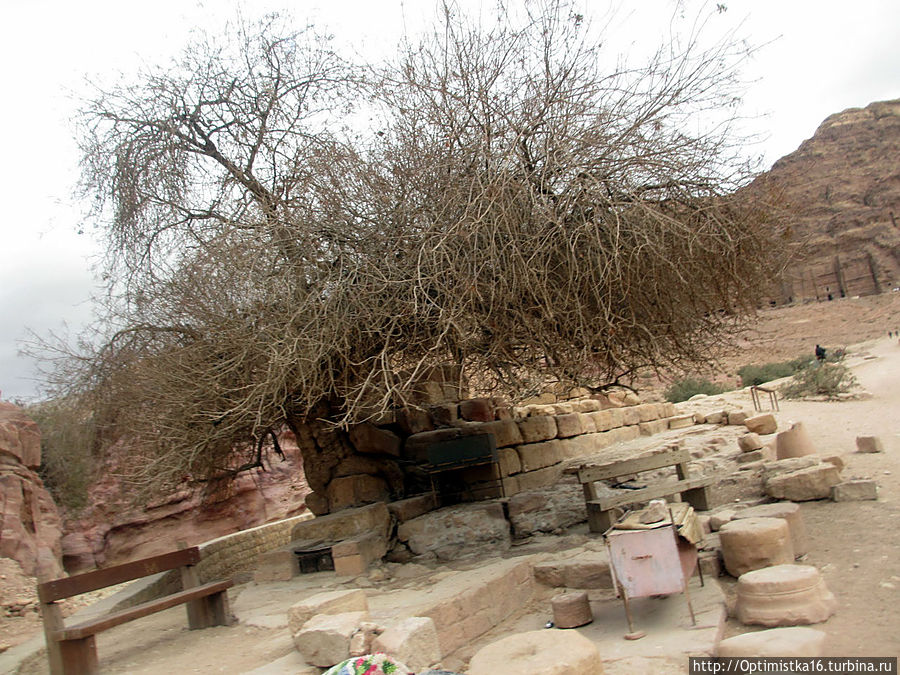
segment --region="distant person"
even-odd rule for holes
[[[821,363],[825,361],[826,355],[826,349],[817,344],[815,350],[815,355],[817,360]]]

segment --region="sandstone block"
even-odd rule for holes
[[[312,617],[293,637],[295,647],[309,664],[324,668],[328,668],[350,657],[350,641],[360,624],[368,618],[367,612],[350,612],[330,615],[323,614]]]
[[[365,591],[359,589],[322,592],[301,600],[290,607],[288,611],[288,622],[291,635],[296,634],[312,618],[317,615],[326,615],[368,611],[368,604]]]
[[[640,422],[649,422],[657,420],[660,418],[659,409],[656,403],[647,403],[636,406]]]
[[[558,438],[566,438],[579,435],[584,433],[579,413],[569,413],[555,416],[557,427],[557,434]]]
[[[766,435],[774,433],[777,429],[777,422],[773,414],[769,413],[765,413],[749,417],[744,420],[744,424],[751,433]]]
[[[721,641],[717,644],[715,655],[719,657],[821,657],[824,652],[826,633],[807,627],[785,627],[783,628],[774,628],[738,635]]]
[[[735,411],[729,411],[727,414],[727,424],[732,426],[737,425],[743,425],[749,416],[745,411],[741,410]]]
[[[657,420],[646,422],[640,422],[637,426],[640,436],[651,436],[669,430],[669,421],[664,419],[662,420]]]
[[[311,492],[306,495],[304,502],[306,506],[313,515],[318,516],[329,514],[328,499],[325,495],[315,492]]]
[[[387,538],[376,533],[365,533],[356,537],[336,543],[332,547],[332,554],[336,576],[355,576],[363,573],[373,561],[380,560],[388,551]]]
[[[357,474],[350,476],[335,478],[328,483],[327,492],[330,511],[334,512],[345,508],[386,501],[390,498],[390,491],[385,480],[378,476],[367,474]]]
[[[724,565],[729,574],[735,577],[739,577],[747,572],[770,566],[791,563],[795,558],[788,525],[785,520],[776,518],[747,518],[732,521],[723,525],[719,530]]]
[[[431,417],[437,426],[449,426],[455,423],[459,417],[458,404],[447,402],[434,405],[428,406],[428,412]]]
[[[561,461],[560,442],[556,440],[518,446],[516,449],[519,459],[521,472],[535,471],[542,468],[553,465]]]
[[[298,559],[292,548],[288,546],[262,553],[257,560],[257,565],[254,571],[254,580],[258,583],[265,583],[279,581],[288,581],[300,573]]]
[[[788,523],[794,555],[800,556],[808,552],[808,539],[804,522],[801,513],[799,505],[792,502],[775,502],[777,503],[764,504],[747,508],[736,512],[733,519],[754,518],[782,518]]]
[[[471,658],[468,675],[497,675],[501,673],[527,673],[531,675],[567,675],[574,672],[580,675],[602,675],[604,671],[600,654],[594,643],[576,631],[538,630],[508,636],[481,649]]]
[[[758,434],[751,432],[738,437],[738,446],[742,452],[750,452],[761,449],[764,446]]]
[[[885,451],[881,440],[879,437],[871,436],[858,436],[856,439],[857,452],[862,453],[880,453]]]
[[[766,447],[751,451],[742,453],[737,459],[738,464],[745,464],[753,462],[762,462],[774,460],[774,450],[766,446]]]
[[[597,432],[596,424],[593,418],[590,414],[586,413],[578,413],[582,428],[582,434],[592,434]]]
[[[674,403],[668,402],[661,403],[662,409],[661,417],[673,417],[678,414],[677,409]]]
[[[708,424],[723,424],[727,423],[728,413],[724,411],[716,411],[714,412],[710,412],[705,414],[705,422]]]
[[[686,414],[668,418],[668,429],[676,429],[685,428],[694,425],[694,418],[693,414]]]
[[[599,401],[595,399],[588,398],[578,401],[572,403],[576,412],[587,413],[593,412],[601,410],[601,405]]]
[[[571,486],[571,489],[562,489],[561,485],[534,491],[521,492],[511,497],[508,503],[509,521],[516,537],[525,537],[539,532],[552,533],[585,521],[586,517],[583,494],[579,486]]]
[[[624,426],[624,414],[621,408],[615,407],[617,408],[610,408],[603,412],[607,412],[609,423],[608,429],[612,429]],[[600,428],[598,424],[598,431]]]
[[[509,447],[523,443],[523,438],[520,432],[518,424],[514,421],[510,419],[505,419],[484,423],[480,429],[484,432],[493,434],[498,448]]]
[[[593,412],[587,414],[593,419],[595,431],[600,432],[606,431],[611,428],[611,418],[607,410],[600,410]]]
[[[640,431],[638,425],[634,425],[630,426],[624,426],[606,433],[615,434],[616,442],[624,442],[636,439],[640,436]]]
[[[552,597],[551,604],[554,621],[557,628],[565,629],[578,627],[593,622],[593,615],[589,603],[587,592],[582,591],[562,594]]]
[[[845,464],[843,458],[839,455],[831,455],[827,456],[824,456],[820,459],[824,462],[829,463],[833,465],[837,468],[840,473],[845,468]]]
[[[402,662],[412,669],[417,672],[437,663],[441,660],[442,656],[438,640],[438,636],[434,621],[427,617],[407,617],[387,626],[385,630],[373,640],[372,647],[374,651],[385,653]]]
[[[396,434],[389,430],[380,428],[370,423],[361,423],[350,428],[349,435],[350,439],[357,451],[361,453],[384,454],[394,456],[400,456],[401,439]]]
[[[359,554],[350,554],[337,557],[333,557],[333,562],[335,575],[341,577],[354,577],[359,576],[365,573],[369,566],[369,562],[366,558]]]
[[[498,459],[499,469],[502,476],[508,476],[516,474],[522,470],[521,463],[518,452],[515,448],[500,448],[498,451]]]
[[[858,479],[840,483],[832,487],[831,499],[836,502],[856,501],[877,500],[877,483],[873,480],[868,480]]]
[[[404,434],[409,435],[429,431],[434,429],[434,421],[427,411],[416,407],[406,407],[395,411],[395,421]]]
[[[524,443],[534,443],[552,439],[556,437],[557,433],[557,426],[556,421],[553,417],[544,415],[526,417],[518,421],[519,429],[521,435]]]
[[[742,623],[769,626],[788,626],[818,623],[826,620],[835,612],[837,604],[833,595],[826,587],[817,568],[811,566],[784,564],[748,572],[738,579],[735,615]]]
[[[488,398],[476,398],[460,401],[459,408],[459,414],[462,419],[471,421],[486,422],[494,421],[494,404],[492,399]]]
[[[631,426],[639,424],[641,422],[640,413],[636,406],[630,406],[621,408],[623,426]]]
[[[829,463],[821,463],[816,465],[767,479],[765,485],[766,493],[773,498],[791,501],[806,501],[831,498],[831,488],[841,482],[840,476],[836,467]]]
[[[569,559],[536,563],[533,567],[534,580],[547,586],[558,588],[597,589],[609,589],[613,588],[608,558],[606,552],[588,552]]]
[[[810,467],[819,465],[823,460],[817,455],[799,457],[782,459],[767,463],[764,467],[764,474],[767,479],[774,476],[792,472]]]
[[[532,491],[552,485],[558,482],[562,475],[562,465],[558,464],[534,471],[521,473],[516,475],[519,491]]]
[[[779,460],[817,454],[815,448],[802,423],[796,422],[788,430],[778,433],[776,440],[776,445],[777,457]]]
[[[400,523],[407,521],[431,511],[438,507],[435,497],[432,493],[427,493],[387,504],[388,511]]]
[[[399,525],[397,533],[398,539],[406,543],[414,554],[419,555],[432,551],[439,559],[446,560],[456,558],[464,551],[468,552],[481,549],[506,550],[511,546],[509,524],[505,517],[502,504],[495,502],[479,502],[450,507],[429,513]]]
[[[386,505],[381,502],[354,509],[350,509],[300,522],[292,528],[291,540],[326,540],[337,541],[349,538],[365,532],[373,532],[380,533],[386,537],[390,528],[391,522],[390,514]]]

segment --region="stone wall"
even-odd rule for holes
[[[315,446],[323,434],[307,433],[305,443],[300,443],[310,487],[315,491],[307,497],[307,506],[318,515],[364,504],[395,499],[429,490],[429,476],[422,470],[428,446],[436,442],[488,433],[493,435],[498,449],[500,478],[505,497],[537,489],[559,481],[564,461],[596,453],[617,443],[668,430],[674,421],[683,422],[672,403],[651,403],[632,405],[602,397],[582,399],[558,403],[512,407],[496,399],[484,398],[432,404],[419,409],[388,414],[378,421],[353,426],[347,433],[331,429],[327,449]],[[497,481],[493,466],[478,466],[459,472],[458,478],[474,492]]]
[[[252,570],[256,565],[261,553],[290,544],[292,537],[292,530],[298,523],[312,518],[312,514],[306,513],[301,515],[227,535],[199,544],[201,559],[197,566],[201,583],[239,576]],[[110,609],[122,609],[181,590],[180,574],[177,569],[148,577],[130,585],[119,593],[120,597]]]

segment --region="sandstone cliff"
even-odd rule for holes
[[[37,424],[18,407],[8,403],[0,402],[0,558],[12,558],[28,576],[36,576],[41,573],[54,577],[60,573],[61,535],[61,522],[55,503],[36,472],[41,462],[40,433]]]
[[[900,104],[899,100],[872,103],[864,108],[854,108],[829,116],[810,139],[804,141],[796,151],[780,159],[751,188],[767,185],[781,191],[792,213],[791,224],[795,241],[803,243],[803,257],[789,268],[780,292],[773,299],[779,303],[813,299],[823,300],[888,291],[900,284]]]
[[[69,573],[162,553],[175,549],[181,543],[195,545],[218,537],[306,512],[304,500],[309,490],[304,475],[300,452],[291,433],[279,438],[285,459],[273,458],[265,471],[243,473],[224,492],[205,497],[199,490],[184,490],[141,506],[134,504],[125,485],[117,478],[117,463],[127,461],[127,449],[115,448],[95,472],[95,480],[90,488],[90,505],[78,514],[69,514],[65,519],[65,536],[62,541],[63,564]]]

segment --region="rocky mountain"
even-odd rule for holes
[[[774,305],[806,300],[826,300],[848,296],[867,295],[890,290],[900,284],[900,99],[873,103],[863,108],[854,108],[829,116],[810,139],[804,141],[796,151],[780,159],[750,187],[751,192],[762,187],[772,188],[782,195],[789,212],[794,241],[801,244],[801,256],[790,267],[772,299]]]

